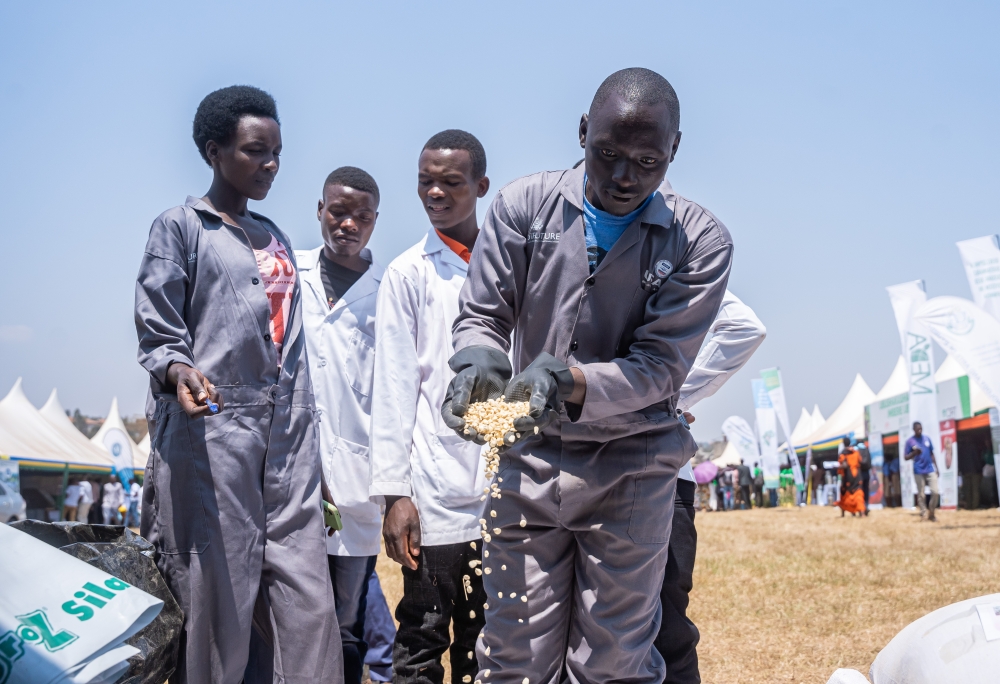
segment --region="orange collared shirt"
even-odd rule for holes
[[[436,229],[435,231],[441,240],[457,255],[467,264],[470,262],[471,256],[470,250],[465,246],[459,242],[445,235]]]

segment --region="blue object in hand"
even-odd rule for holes
[[[206,399],[206,404],[210,410],[212,414],[216,414],[219,412],[219,408],[218,404],[211,401],[210,399]]]

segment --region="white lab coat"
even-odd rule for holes
[[[454,376],[447,363],[452,354],[452,325],[458,314],[458,297],[467,275],[467,265],[431,229],[421,241],[396,258],[387,268],[379,291],[372,415],[372,479],[370,493],[372,500],[383,504],[385,496],[407,496],[413,499],[420,514],[422,545],[434,546],[480,539],[478,520],[484,510],[483,489],[487,486],[481,447],[459,437],[444,424],[440,411],[448,385]]]
[[[747,362],[766,337],[766,328],[751,309],[727,289],[717,315],[710,329],[680,392],[678,408],[687,412],[700,401],[713,395]],[[679,478],[694,481],[692,468],[689,460],[678,473]]]
[[[322,282],[319,249],[295,252],[302,285],[302,314],[313,390],[320,419],[319,427],[321,458],[325,477],[343,519],[343,529],[326,539],[328,554],[342,556],[370,556],[379,554],[381,534],[381,508],[369,499],[370,466],[369,461],[369,435],[371,416],[376,300],[384,270],[374,262],[368,249],[361,254],[372,265],[331,308]]]

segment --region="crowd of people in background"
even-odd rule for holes
[[[111,525],[123,525],[134,528],[139,528],[143,485],[136,479],[128,481],[127,486],[120,481],[117,474],[112,474],[106,477],[92,476],[69,479],[62,496],[63,502],[58,518],[64,521]]]

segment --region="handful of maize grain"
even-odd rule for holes
[[[467,435],[470,427],[480,434],[486,441],[487,447],[485,473],[487,480],[492,481],[498,471],[500,449],[514,444],[521,436],[514,428],[513,422],[515,418],[526,416],[529,410],[529,402],[506,402],[504,397],[471,404],[464,415]],[[495,499],[500,496],[498,484],[494,483],[484,491],[483,500],[488,492]]]

